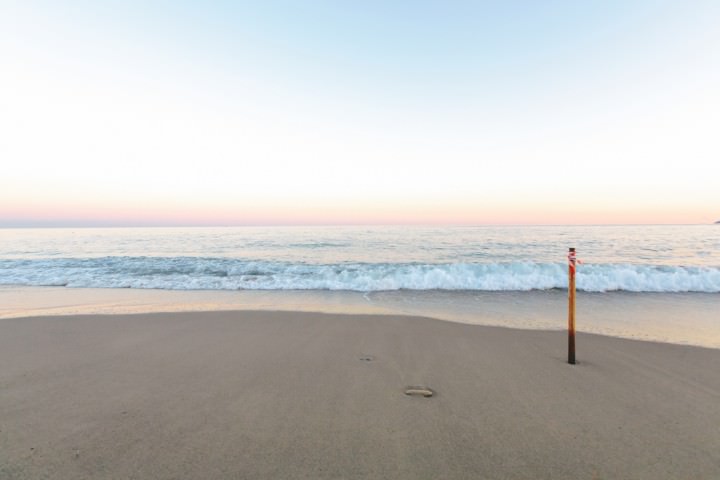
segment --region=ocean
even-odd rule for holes
[[[577,274],[579,330],[632,338],[720,347],[720,225],[687,226],[518,226],[432,227],[402,226],[123,228],[0,229],[0,316],[70,313],[108,313],[188,309],[278,309],[423,315],[455,321],[523,328],[560,329],[566,324],[567,249],[574,246],[581,261]]]
[[[583,264],[578,270],[577,288],[589,292],[627,291],[632,292],[720,292],[720,226],[698,226],[444,227],[280,227],[17,229],[0,229],[0,285],[48,286],[182,290],[343,290],[367,292],[397,290],[513,291],[561,289],[567,287],[566,258],[568,247],[575,247]]]

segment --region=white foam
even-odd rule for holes
[[[12,285],[185,290],[346,290],[362,291],[409,290],[449,290],[516,291],[543,290],[567,287],[567,267],[561,263],[447,263],[443,264],[373,263],[312,264],[254,261],[222,258],[174,257],[106,257],[102,258],[66,259],[0,260],[0,285]],[[720,267],[655,266],[620,264],[595,264],[580,266],[576,284],[579,290],[594,292],[617,291],[648,292],[720,292]]]

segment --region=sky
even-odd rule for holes
[[[391,224],[547,224],[712,223],[720,218],[720,2],[711,1],[375,1],[150,2],[10,1],[0,3],[0,226]]]

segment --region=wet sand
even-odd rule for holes
[[[469,324],[509,327],[519,329],[562,330],[567,327],[567,292],[562,290],[524,291],[478,291],[406,290],[370,292],[311,290],[173,290],[0,286],[0,319],[18,317],[98,314],[129,314],[166,312],[249,311],[317,312],[339,314],[421,316]],[[601,293],[577,292],[577,327],[579,331],[615,337],[691,345],[720,349],[720,323],[717,318],[720,307],[720,293],[653,293],[615,292]]]
[[[299,479],[349,478],[668,479],[720,479],[720,350],[579,334],[577,366],[567,365],[565,333],[458,324],[418,317],[239,311],[221,312],[9,318],[0,320],[0,479],[248,478]],[[431,398],[404,395],[407,386],[427,386],[437,393]]]

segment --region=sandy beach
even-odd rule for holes
[[[0,479],[75,478],[205,478],[337,478],[680,479],[715,479],[720,477],[720,350],[581,334],[578,339],[578,366],[566,365],[564,333],[466,325],[416,317],[244,311],[220,312],[13,318],[0,320]],[[431,398],[404,395],[405,387],[426,385],[437,393]]]

